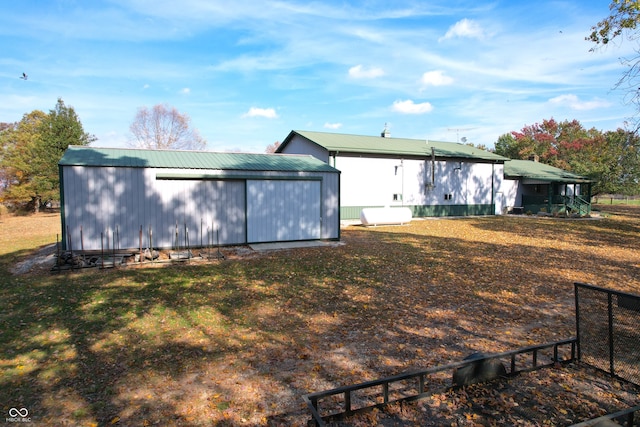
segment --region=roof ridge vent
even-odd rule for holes
[[[390,132],[389,132],[387,123],[386,122],[383,131],[381,133],[381,137],[386,138],[390,138],[391,136]]]

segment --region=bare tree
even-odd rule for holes
[[[592,32],[586,39],[596,44],[591,50],[593,51],[600,47],[608,45],[617,39],[621,41],[626,39],[634,45],[635,55],[628,58],[620,58],[621,62],[627,69],[613,88],[625,91],[625,101],[636,106],[636,115],[632,120],[636,125],[636,132],[640,127],[640,46],[638,42],[640,38],[640,0],[612,0],[609,7],[610,15],[599,22],[591,28]]]
[[[191,128],[191,118],[186,114],[182,114],[176,109],[165,104],[157,104],[150,110],[146,107],[139,108],[133,122],[130,126],[130,130],[134,138],[130,141],[128,145],[136,148],[153,149],[167,149],[200,150],[206,148],[206,142],[200,135],[197,129]]]
[[[265,152],[271,154],[276,152],[276,151],[279,147],[281,143],[278,141],[277,141],[272,144],[269,144],[266,148]]]

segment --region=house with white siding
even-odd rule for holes
[[[590,181],[586,178],[546,165],[529,161],[511,160],[493,153],[460,143],[400,138],[392,138],[386,130],[378,136],[369,136],[292,130],[277,149],[277,153],[302,154],[311,155],[341,171],[340,214],[342,220],[359,219],[363,208],[402,207],[411,209],[412,217],[491,215],[517,211],[537,213],[541,209],[550,212],[561,209],[570,210],[578,203],[590,203]],[[584,214],[585,204],[578,209]]]
[[[342,219],[358,219],[363,208],[390,207],[408,207],[414,217],[484,215],[500,214],[509,203],[502,190],[504,175],[504,163],[509,159],[484,150],[458,143],[390,137],[386,131],[379,136],[369,136],[293,130],[278,148],[277,152],[282,153],[311,155],[341,171],[340,214]]]
[[[177,229],[182,237],[189,233],[192,247],[215,240],[221,245],[326,239],[340,240],[339,197],[340,173],[328,164],[308,155],[224,153],[187,151],[124,149],[70,146],[59,163],[61,191],[62,242],[67,249],[98,250],[105,246],[117,245],[121,249],[138,248],[142,243],[144,247],[169,248],[175,246]]]

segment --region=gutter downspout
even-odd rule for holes
[[[493,215],[496,215],[496,211],[497,211],[495,204],[495,163],[492,163],[492,167],[491,194],[491,204],[493,208]]]
[[[432,164],[431,173],[431,182],[432,186],[435,186],[435,148],[433,147],[431,147],[431,160]]]

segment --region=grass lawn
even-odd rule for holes
[[[599,197],[598,202],[602,205],[623,205],[640,206],[640,198],[635,197],[633,198],[623,198],[615,199],[611,197]]]
[[[213,262],[51,274],[11,275],[8,268],[33,248],[54,242],[60,226],[58,215],[0,216],[0,325],[0,405],[6,415],[10,408],[27,408],[34,425],[218,426],[255,425],[305,425],[309,417],[301,399],[303,394],[458,360],[475,351],[498,352],[574,336],[573,282],[580,281],[640,294],[640,206],[601,206],[609,215],[599,220],[568,220],[528,217],[493,217],[413,221],[410,225],[378,228],[349,227],[342,230],[343,246],[277,251]]]

